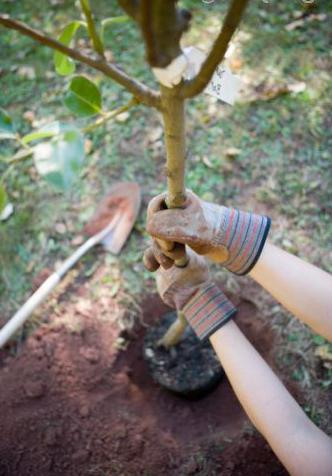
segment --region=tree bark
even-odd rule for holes
[[[141,30],[145,44],[146,58],[150,66],[154,67],[165,68],[173,60],[182,53],[180,45],[180,40],[183,33],[188,30],[191,18],[191,14],[188,10],[179,7],[176,0],[118,0],[120,5],[128,15],[132,17],[137,23]]]
[[[185,131],[185,103],[178,93],[178,87],[171,89],[161,86],[161,99],[165,138],[166,157],[167,195],[166,204],[168,208],[183,208],[186,199],[185,186],[185,166],[186,154]],[[175,244],[165,241],[159,241],[161,248],[166,250],[171,251]],[[181,267],[186,266],[188,261],[186,255],[182,258],[175,261],[176,265]]]
[[[184,206],[186,198],[185,187],[185,166],[186,154],[185,131],[185,102],[178,93],[178,87],[171,89],[161,86],[161,95],[162,111],[164,127],[166,155],[167,191],[168,189],[166,204],[168,208],[180,208]],[[187,322],[180,311],[176,320],[168,330],[159,343],[167,348],[177,344],[180,340],[187,326]],[[164,241],[158,241],[162,249],[171,251],[175,243]],[[176,261],[174,265],[182,267],[188,263],[188,259],[185,254],[184,257]]]
[[[169,89],[161,85],[161,99],[165,138],[166,156],[167,160],[166,164],[167,184],[168,191],[167,206],[170,208],[179,208],[183,207],[186,198],[185,193],[185,161],[186,155],[185,132],[185,110],[184,101],[177,93],[177,88]]]

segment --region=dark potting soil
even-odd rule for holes
[[[184,476],[188,475],[211,476],[278,476],[287,474],[262,437],[253,430],[226,378],[207,396],[198,400],[187,400],[163,389],[152,379],[141,351],[147,327],[138,325],[125,350],[119,350],[116,341],[119,336],[118,327],[112,318],[116,308],[110,296],[97,302],[90,300],[89,285],[84,283],[77,289],[75,302],[61,302],[56,311],[64,323],[55,325],[52,316],[44,316],[50,320],[29,337],[15,357],[4,351],[0,351],[0,476],[7,476]],[[267,320],[261,317],[255,305],[247,301],[239,301],[237,321],[265,358],[270,362],[276,337]],[[157,296],[150,296],[142,305],[144,322],[153,326],[167,310]]]
[[[144,357],[148,364],[153,379],[164,388],[177,394],[187,398],[198,398],[202,397],[214,389],[220,382],[224,374],[223,370],[217,357],[211,345],[208,340],[201,342],[196,336],[190,327],[188,326],[181,341],[176,346],[169,349],[159,345],[158,342],[176,318],[176,313],[170,312],[161,317],[158,323],[148,329],[144,340],[143,353]]]

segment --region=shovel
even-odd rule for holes
[[[86,241],[68,258],[63,262],[59,269],[49,276],[43,283],[5,325],[0,331],[0,348],[4,346],[14,333],[22,326],[39,304],[41,304],[71,268],[76,264],[78,260],[92,248],[98,244],[102,244],[105,249],[116,255],[120,252],[126,241],[134,225],[139,211],[141,200],[141,196],[139,187],[136,183],[126,182],[122,182],[113,186],[97,208],[95,213],[83,231],[91,237]]]

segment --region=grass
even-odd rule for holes
[[[317,3],[315,13],[325,13],[328,17],[322,21],[304,22],[303,27],[288,32],[285,26],[294,20],[295,11],[292,3],[272,2],[252,2],[235,41],[235,56],[239,75],[244,79],[244,93],[234,107],[217,103],[205,94],[189,102],[187,107],[188,149],[187,186],[206,199],[270,214],[274,222],[271,237],[275,243],[331,272],[332,258],[330,251],[332,202],[331,153],[332,148],[330,111],[332,94],[329,31],[332,2]],[[0,224],[0,316],[4,322],[31,292],[33,277],[46,266],[52,268],[73,250],[72,240],[78,234],[99,200],[115,180],[137,180],[142,188],[145,208],[148,199],[165,188],[164,155],[161,143],[151,143],[149,132],[159,126],[159,115],[141,106],[134,109],[126,121],[109,123],[90,136],[91,152],[87,155],[85,176],[67,196],[57,193],[37,176],[31,161],[19,164],[8,177],[6,184],[10,200],[15,204],[15,213],[7,222]],[[27,133],[31,128],[26,112],[33,113],[35,125],[59,119],[74,121],[63,106],[63,91],[69,80],[55,75],[52,62],[52,52],[13,32],[1,30],[0,43],[0,106],[7,109],[14,118],[18,130]],[[143,292],[154,289],[153,281],[140,260],[148,239],[144,229],[145,213],[144,209],[120,258],[96,252],[84,259],[80,269],[87,279],[94,270],[94,261],[109,268],[108,280],[111,292],[115,292],[112,280],[117,279],[123,292],[137,297]],[[133,24],[129,21],[106,30],[106,43],[116,59],[129,73],[150,85],[154,85],[153,77],[145,65],[142,42]],[[2,2],[4,11],[56,36],[65,23],[79,16],[72,2]],[[201,1],[182,1],[194,14],[193,27],[186,36],[185,43],[207,48],[216,34],[226,6],[222,1],[208,6]],[[77,71],[89,75],[100,83],[106,109],[112,109],[126,102],[130,96],[111,81],[79,65]],[[304,381],[308,367],[325,389],[332,384],[331,370],[316,371],[321,362],[314,359],[313,348],[293,371],[294,379]],[[285,331],[283,351],[290,344],[289,352],[302,351],[316,337],[285,314],[279,322],[292,322],[291,344]],[[257,93],[263,83],[269,86],[305,81],[306,89],[298,94],[276,95],[275,99],[265,100]],[[112,1],[99,0],[93,3],[98,18],[122,14]],[[13,151],[11,143],[0,142],[1,155],[9,155]],[[231,146],[241,151],[231,161],[225,152]],[[304,12],[304,4],[298,1],[295,9]],[[65,225],[65,232],[57,232],[59,222]],[[0,163],[0,174],[5,171],[4,165]],[[316,409],[308,414],[320,414]],[[82,36],[81,45],[86,45]]]

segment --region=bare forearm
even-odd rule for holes
[[[273,372],[241,332],[234,322],[231,321],[224,326],[211,336],[210,340],[220,360],[234,390],[242,405],[251,420],[256,427],[265,437],[273,450],[287,469],[292,475],[311,476],[331,474],[332,464],[332,444],[330,439],[316,427],[312,423]]]
[[[269,243],[266,243],[260,259],[250,273],[250,276],[274,296],[280,303],[297,317],[308,325],[318,333],[332,341],[332,276],[320,269],[284,251]]]

